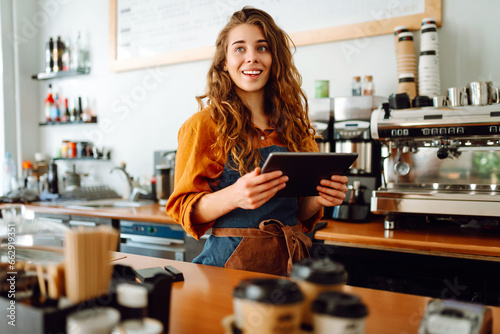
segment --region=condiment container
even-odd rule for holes
[[[120,318],[120,314],[116,309],[109,307],[95,307],[86,309],[72,313],[67,318],[67,333],[90,334],[110,334],[117,325]]]

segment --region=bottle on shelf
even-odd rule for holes
[[[2,195],[6,197],[10,191],[17,189],[17,177],[16,166],[13,158],[12,157],[10,152],[6,152],[4,160],[2,166]]]
[[[78,121],[82,121],[83,119],[83,113],[82,102],[82,98],[80,95],[78,98],[78,104],[77,119]]]
[[[63,54],[65,49],[65,45],[62,41],[60,36],[58,36],[55,44],[53,50],[54,72],[62,71],[63,69]]]
[[[61,121],[61,101],[58,93],[55,93],[55,97],[54,101],[55,107],[55,114],[52,121],[59,122]]]
[[[362,87],[363,91],[363,95],[374,95],[374,90],[373,77],[370,75],[365,75],[364,78]]]
[[[47,97],[44,102],[45,108],[45,114],[46,122],[56,121],[55,120],[56,110],[55,101],[53,97],[52,89],[52,85],[50,83],[48,86],[48,93]]]
[[[72,108],[70,108],[71,112],[71,122],[75,122],[78,121],[78,113],[76,99],[75,97],[73,100],[72,98]]]
[[[64,100],[65,104],[65,111],[63,116],[62,117],[62,122],[70,122],[71,118],[70,109],[69,111],[68,104],[68,100],[67,98]]]
[[[352,82],[352,96],[361,96],[362,94],[362,90],[361,92],[362,87],[361,82],[361,77],[359,76],[354,76]]]
[[[48,73],[52,72],[54,67],[54,64],[52,56],[54,47],[54,43],[52,38],[49,38],[49,40],[46,44],[45,57],[45,72]]]
[[[84,70],[90,67],[89,60],[89,54],[86,43],[84,39],[81,31],[79,31],[75,39],[71,42],[70,59],[70,70]]]

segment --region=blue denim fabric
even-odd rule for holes
[[[275,219],[280,221],[285,225],[293,226],[299,223],[297,218],[298,202],[298,198],[272,198],[259,208],[254,210],[236,209],[217,219],[213,226],[216,228],[258,228],[261,221],[269,219]],[[217,237],[210,235],[201,254],[194,259],[192,263],[197,263],[223,267],[226,262],[239,244],[242,238],[236,237]],[[213,187],[214,192],[224,188],[235,183],[240,176],[238,171],[234,170],[229,167],[230,157],[226,162],[225,167],[217,187]],[[283,152],[288,150],[284,147],[275,145],[261,148],[260,151],[264,161],[271,152]]]

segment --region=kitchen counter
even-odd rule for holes
[[[319,230],[315,233],[315,239],[322,240],[328,245],[333,245],[401,252],[464,258],[481,259],[491,261],[500,261],[500,232],[496,230],[485,230],[465,229],[457,227],[445,227],[429,225],[424,228],[410,228],[394,230],[385,230],[382,216],[368,223],[351,223],[329,220],[326,228]],[[88,209],[70,208],[47,202],[26,204],[26,209],[41,213],[86,216],[104,218],[172,224],[176,224],[165,212],[165,207],[157,204],[131,208],[96,208]]]
[[[170,333],[223,333],[222,319],[233,313],[232,297],[233,289],[241,280],[249,278],[269,277],[273,276],[250,272],[209,266],[122,253],[118,253],[113,257],[117,259],[113,263],[118,264],[129,265],[136,269],[171,265],[184,273],[185,282],[173,283],[170,308]],[[369,313],[366,322],[366,333],[375,334],[382,333],[386,334],[399,333],[417,333],[420,322],[430,298],[385,291],[375,290],[349,286],[344,286],[342,291],[358,295],[368,307]],[[500,334],[500,307],[491,307],[493,314],[493,334]]]
[[[125,220],[142,221],[156,223],[161,223],[176,224],[165,212],[165,206],[160,206],[159,204],[145,205],[138,207],[116,208],[90,208],[86,209],[74,208],[70,208],[60,205],[54,205],[54,203],[48,202],[29,203],[25,205],[26,209],[34,211],[38,213],[45,213],[67,215],[90,216],[90,217],[107,218],[121,220]]]
[[[331,245],[380,250],[429,255],[475,259],[500,262],[500,230],[480,230],[455,226],[441,226],[429,224],[424,227],[420,227],[391,230],[384,230],[383,218],[378,218],[368,223],[352,223],[336,221],[329,221],[327,227],[316,232],[315,239],[324,240],[326,245]]]

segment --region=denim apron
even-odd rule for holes
[[[217,232],[208,237],[203,250],[192,262],[196,263],[238,269],[257,271],[280,275],[286,275],[291,268],[291,252],[297,253],[295,260],[308,256],[308,250],[311,241],[303,234],[297,217],[298,205],[298,198],[292,197],[274,197],[257,209],[249,210],[238,208],[218,218],[211,229]],[[230,158],[228,158],[218,184],[211,188],[215,191],[222,189],[235,183],[240,176],[239,172],[229,167]],[[271,152],[285,152],[288,148],[273,145],[259,149],[264,161]],[[280,247],[274,247],[272,243],[265,241],[258,244],[254,243],[253,239],[261,237],[267,237],[281,235]],[[274,265],[277,259],[284,256],[289,264]],[[245,241],[245,250],[239,247],[244,237],[248,237]],[[238,254],[246,254],[244,260],[234,252],[238,247]]]

